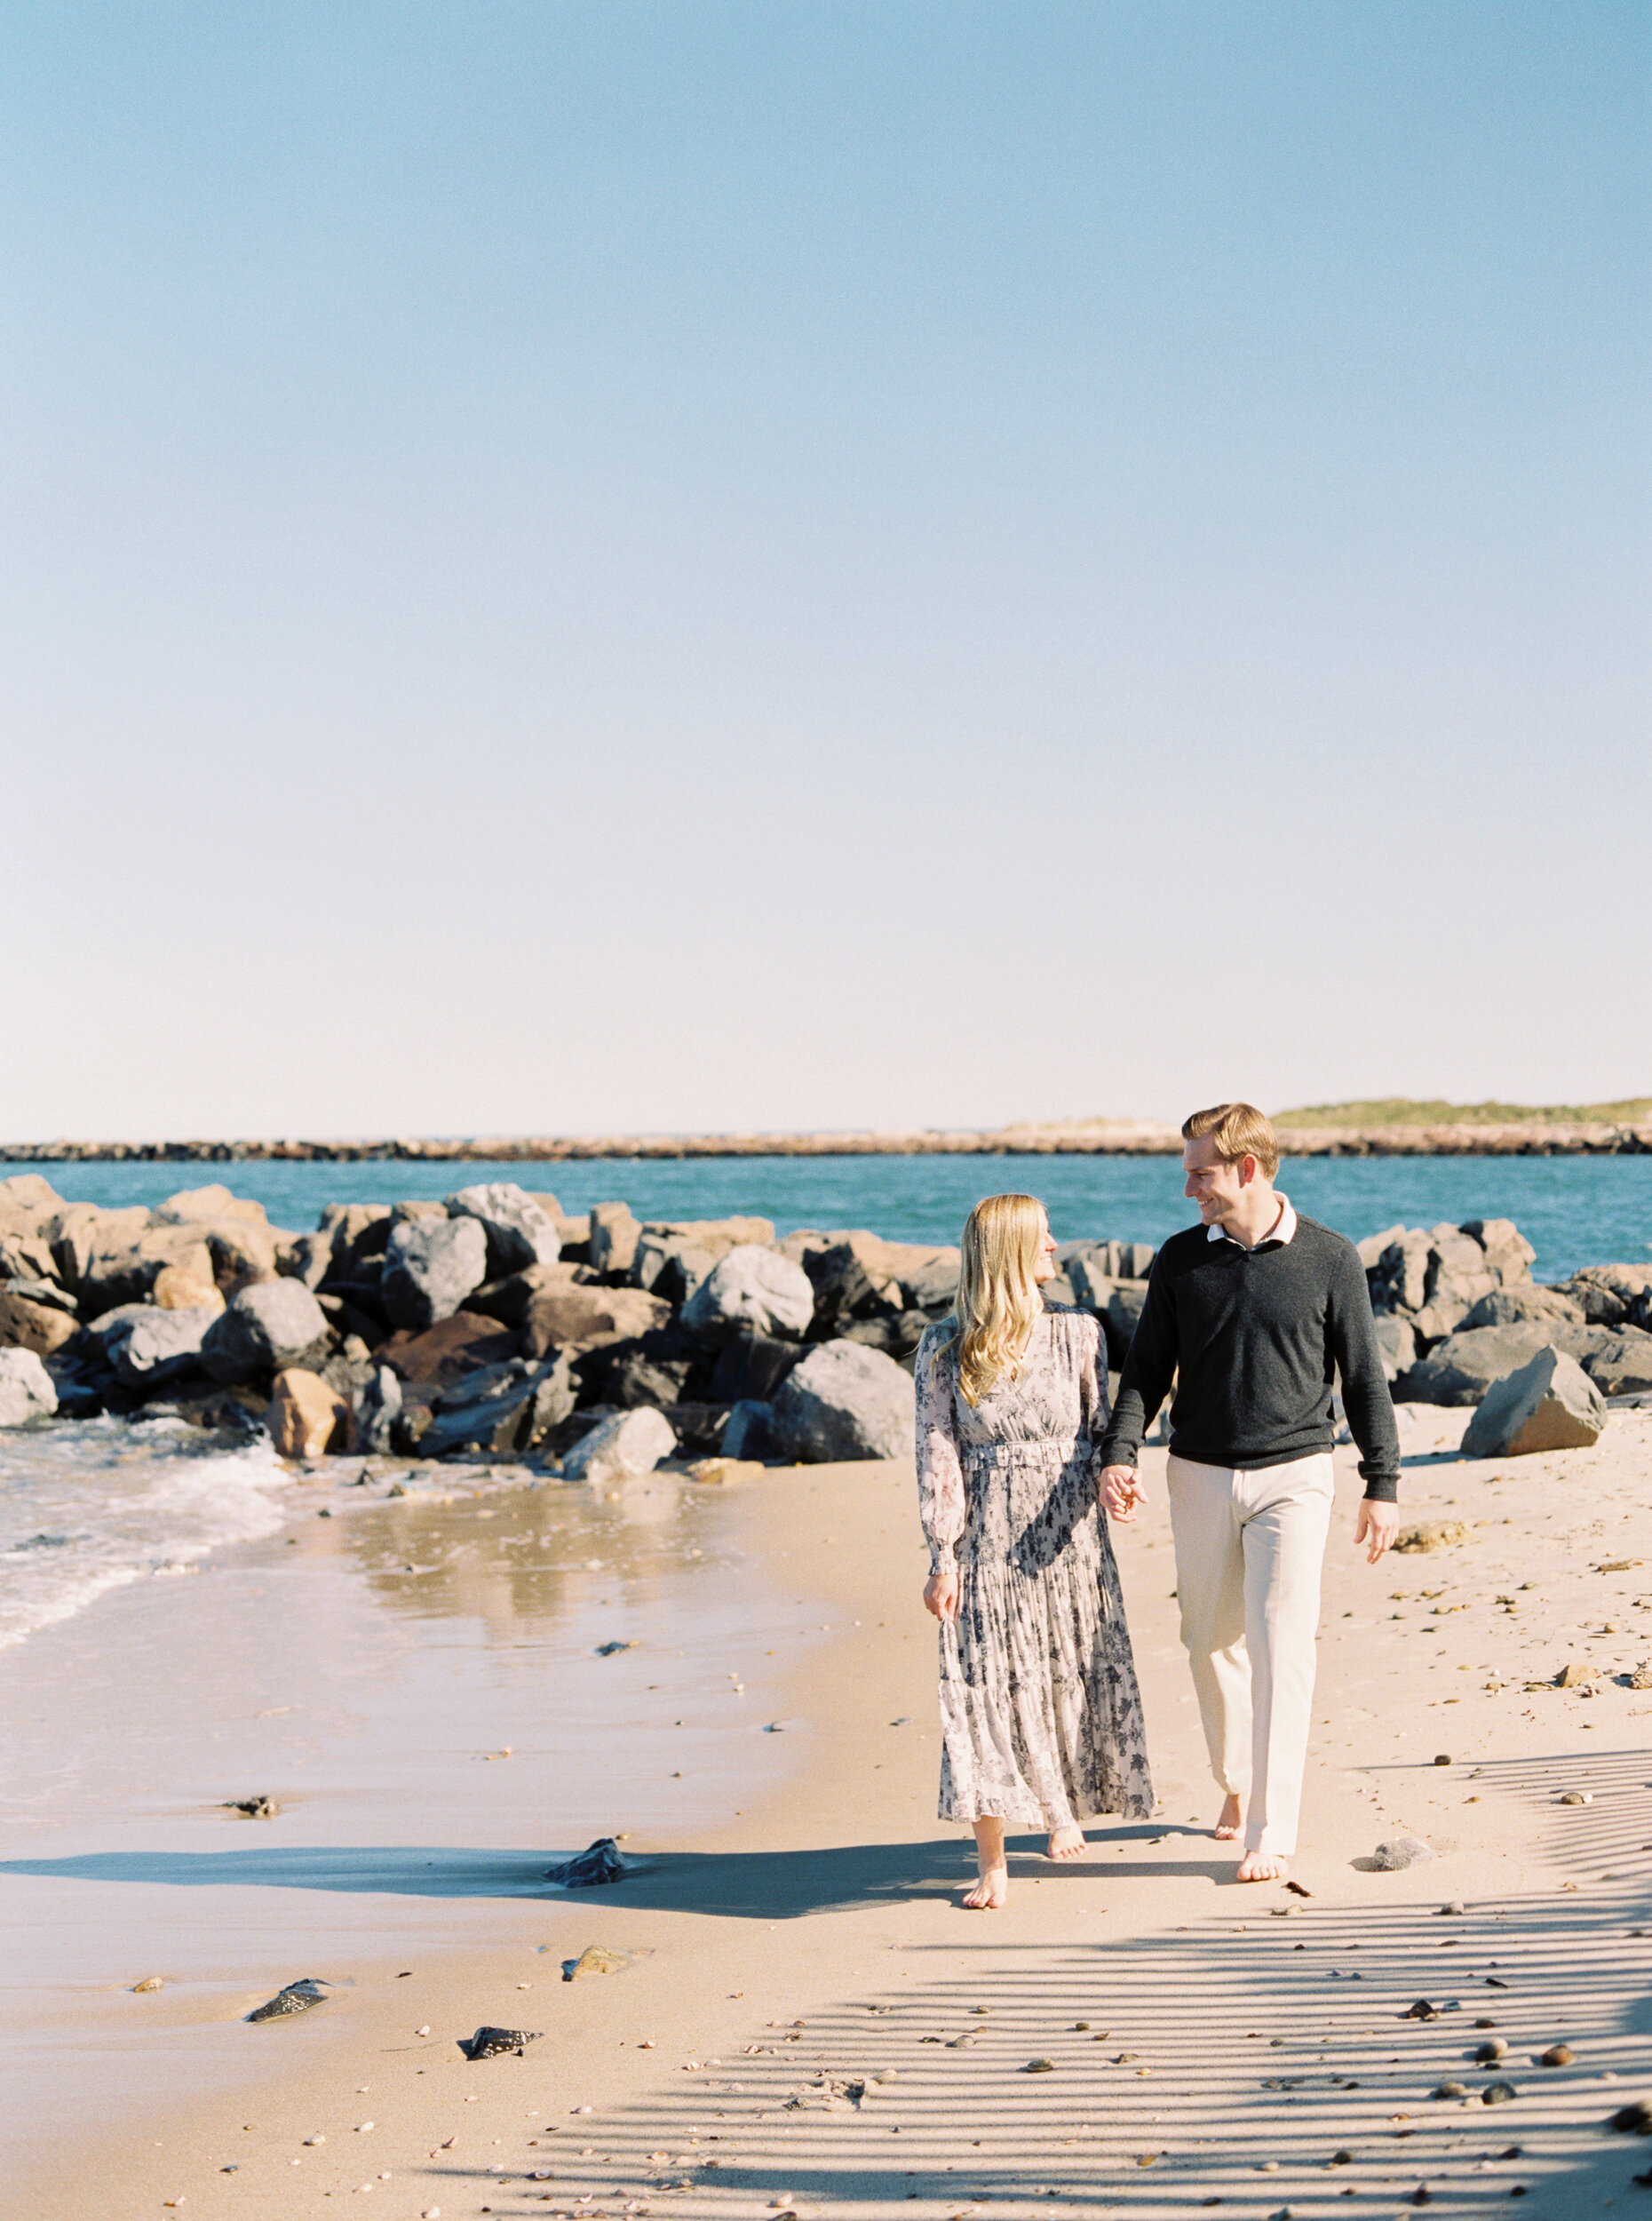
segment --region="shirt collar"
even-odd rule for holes
[[[1256,1247],[1288,1246],[1293,1238],[1298,1226],[1298,1218],[1290,1199],[1279,1190],[1280,1214],[1270,1230],[1260,1238]],[[1212,1243],[1222,1240],[1234,1241],[1219,1223],[1212,1223],[1207,1230],[1207,1239]],[[1235,1241],[1234,1246],[1244,1246]]]

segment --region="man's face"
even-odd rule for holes
[[[1198,1204],[1203,1222],[1207,1226],[1226,1223],[1236,1211],[1244,1185],[1247,1170],[1254,1176],[1255,1160],[1249,1156],[1235,1162],[1224,1159],[1219,1152],[1213,1137],[1207,1135],[1187,1142],[1182,1155],[1186,1174],[1185,1195]]]

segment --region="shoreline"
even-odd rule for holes
[[[209,1163],[265,1162],[447,1162],[554,1163],[599,1160],[646,1161],[785,1157],[806,1158],[944,1155],[1062,1155],[1176,1157],[1183,1146],[1177,1126],[1152,1122],[1075,1121],[1020,1124],[995,1130],[560,1137],[404,1138],[330,1141],[272,1140],[14,1142],[0,1148],[0,1163],[36,1165],[103,1162]],[[1570,1156],[1652,1154],[1652,1126],[1581,1121],[1280,1128],[1285,1157]]]
[[[679,2214],[684,2221],[836,2220],[895,2209],[931,2221],[980,2209],[1102,2217],[1148,2203],[1166,2221],[1188,2220],[1213,2198],[1243,2215],[1314,2211],[1347,2188],[1394,2211],[1426,2181],[1437,2202],[1526,2189],[1532,2221],[1553,2221],[1624,2198],[1642,2145],[1600,2133],[1608,2114],[1647,2088],[1648,1893],[1645,1700],[1624,1684],[1648,1636],[1599,1634],[1603,1611],[1633,1620],[1636,1577],[1617,1557],[1652,1550],[1652,1416],[1625,1413],[1596,1449],[1474,1467],[1455,1453],[1461,1413],[1421,1409],[1403,1490],[1410,1516],[1467,1519],[1461,1541],[1370,1571],[1347,1548],[1358,1478],[1340,1452],[1299,1878],[1309,1898],[1233,1885],[1176,1631],[1161,1451],[1148,1453],[1149,1512],[1118,1544],[1161,1799],[1153,1822],[1093,1826],[1094,1858],[1058,1869],[1017,1842],[1010,1907],[987,1918],[955,1909],[967,1860],[965,1834],[935,1822],[933,1634],[917,1603],[923,1568],[909,1462],[774,1469],[703,1501],[777,1601],[807,1594],[829,1626],[774,1661],[748,1723],[767,1784],[627,1843],[646,1862],[619,1888],[557,1898],[536,1881],[553,1832],[521,1827],[521,1776],[477,1764],[482,1802],[438,1812],[420,1767],[445,1716],[401,1701],[401,1747],[374,1710],[361,1747],[385,1752],[360,1838],[338,1808],[307,1829],[366,1865],[274,1891],[27,1875],[54,1829],[7,1827],[6,1894],[60,1892],[62,1928],[110,1963],[70,1970],[10,2040],[15,2065],[50,2076],[54,2044],[101,2090],[116,2049],[166,2065],[168,2089],[114,2119],[99,2099],[66,2137],[16,2098],[8,2114],[20,2149],[0,2210],[32,2221],[127,2220],[179,2201],[187,2221],[321,2221],[369,2187],[385,2217]],[[180,1816],[177,1767],[147,1784],[147,1811],[83,1816],[75,1835],[186,1828],[207,1856],[227,1842],[273,1856],[286,1826]],[[209,1921],[219,1922],[218,1980],[132,1997],[168,1922]],[[266,1970],[340,1978],[323,2010],[263,2029],[243,2024]],[[455,2042],[484,2021],[544,2031],[523,2056],[467,2066]],[[421,1898],[406,1861],[420,1844],[463,1846],[442,1898]],[[1360,1870],[1377,1841],[1422,1834],[1439,1855],[1403,1874]],[[566,1986],[556,1965],[592,1942],[633,1955],[619,1974]],[[1497,2068],[1466,2065],[1476,2015],[1493,2017],[1511,2049]],[[455,1585],[486,1586],[481,1534],[472,1525],[452,1557]],[[449,1644],[450,1625],[418,1618],[398,1673]],[[1591,1695],[1546,1685],[1569,1654],[1601,1669]],[[598,1772],[588,1809],[623,1827],[624,1789]],[[1483,2113],[1479,2090],[1498,2076],[1517,2092],[1506,2112]],[[1543,2071],[1536,2051],[1563,2037],[1576,2063]],[[292,1653],[319,1700],[326,1661]],[[790,1734],[758,1743],[760,1716],[787,1718]],[[1436,2001],[1434,2024],[1407,2016],[1418,1996]],[[1466,2098],[1430,2100],[1454,2076]]]

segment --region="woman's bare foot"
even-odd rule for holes
[[[1213,1833],[1215,1839],[1224,1841],[1237,1840],[1243,1831],[1243,1801],[1237,1793],[1227,1793]]]
[[[1083,1831],[1077,1825],[1070,1823],[1052,1830],[1048,1844],[1048,1856],[1052,1859],[1070,1860],[1085,1857],[1090,1848]]]
[[[1008,1876],[1006,1866],[1001,1864],[983,1869],[977,1882],[960,1901],[964,1909],[999,1909],[1006,1902]]]
[[[1235,1879],[1243,1883],[1260,1882],[1286,1879],[1289,1872],[1288,1860],[1281,1856],[1259,1851],[1247,1851],[1237,1868]]]

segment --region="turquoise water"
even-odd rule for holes
[[[95,1163],[0,1169],[44,1172],[65,1199],[153,1206],[180,1188],[219,1180],[264,1204],[273,1222],[302,1231],[314,1226],[324,1204],[439,1197],[461,1185],[500,1178],[554,1193],[571,1214],[601,1200],[624,1198],[642,1218],[701,1218],[750,1212],[772,1218],[782,1233],[801,1227],[864,1226],[892,1239],[955,1242],[965,1212],[981,1194],[1021,1187],[1045,1199],[1058,1239],[1103,1238],[1156,1243],[1191,1221],[1175,1158],[1009,1157],[764,1158],[687,1161],[614,1160],[536,1165],[474,1163],[425,1166],[397,1162],[185,1164]],[[1355,1239],[1399,1222],[1419,1226],[1491,1215],[1512,1218],[1537,1249],[1536,1277],[1555,1280],[1584,1264],[1652,1259],[1652,1157],[1288,1159],[1280,1180],[1299,1207]]]

